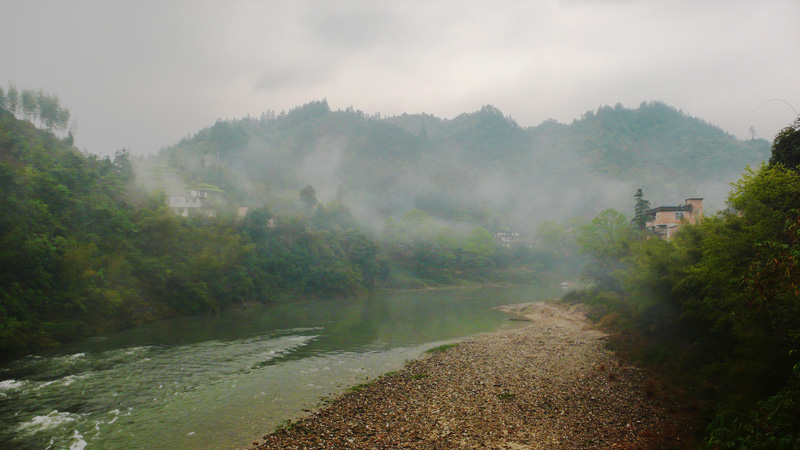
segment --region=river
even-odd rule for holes
[[[29,356],[0,367],[0,449],[67,449],[71,450],[116,449],[242,449],[287,419],[295,418],[354,385],[399,368],[435,345],[481,333],[520,325],[492,308],[499,305],[540,300],[561,295],[558,287],[480,287],[382,293],[350,299],[313,299],[270,305],[211,316],[172,319],[62,347],[52,352]]]

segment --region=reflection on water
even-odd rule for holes
[[[442,342],[518,324],[491,308],[502,304],[532,301],[558,295],[558,288],[488,288],[483,287],[387,293],[352,299],[305,300],[210,316],[170,320],[60,348],[58,352],[27,357],[0,367],[0,449],[137,449],[242,448],[285,419],[298,416],[304,408],[313,407],[321,398],[341,392],[344,388],[398,368],[428,348]]]

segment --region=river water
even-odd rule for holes
[[[304,300],[224,313],[214,316],[173,319],[59,348],[51,353],[32,355],[0,367],[0,449],[68,449],[72,450],[115,449],[242,449],[287,419],[298,418],[304,410],[317,407],[326,398],[400,367],[433,346],[468,336],[520,325],[492,308],[499,305],[540,300],[560,295],[559,288],[514,288],[480,287],[382,293],[359,298]]]

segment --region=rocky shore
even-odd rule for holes
[[[338,398],[326,407],[265,437],[251,447],[258,449],[455,449],[478,448],[515,449],[627,449],[688,448],[692,431],[687,422],[671,412],[669,403],[659,396],[654,384],[644,372],[621,362],[604,347],[604,334],[588,327],[583,315],[577,309],[544,303],[529,303],[502,308],[530,321],[530,326],[471,338],[445,350],[437,351],[409,364],[401,370],[354,389]]]

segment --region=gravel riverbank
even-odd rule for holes
[[[546,303],[529,303],[501,308],[531,321],[528,327],[474,337],[444,351],[435,352],[409,364],[401,370],[343,395],[324,408],[267,436],[251,448],[264,449],[454,449],[477,448],[517,449],[632,449],[687,448],[692,431],[681,417],[671,413],[668,405],[654,392],[653,384],[642,370],[624,364],[604,348],[604,333],[589,328],[580,311]]]

